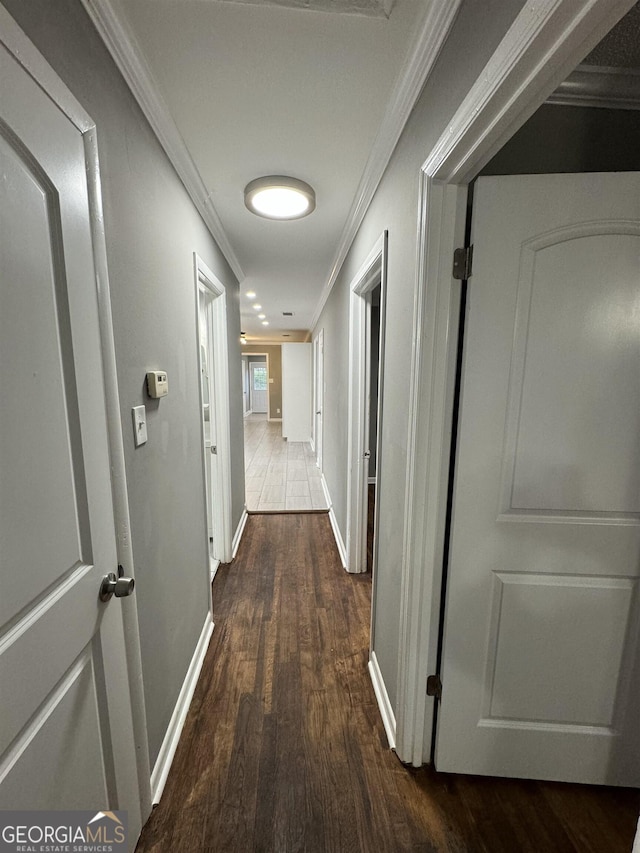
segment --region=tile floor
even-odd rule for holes
[[[328,510],[319,472],[309,442],[288,442],[281,437],[281,422],[268,422],[266,415],[252,414],[244,418],[245,453],[246,502],[248,511]]]

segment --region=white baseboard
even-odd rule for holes
[[[214,558],[210,558],[210,580],[212,583],[214,579],[220,564],[220,560]]]
[[[152,805],[159,803],[179,741],[187,714],[214,627],[210,612],[208,613],[179,695],[151,776]]]
[[[346,549],[333,508],[332,503],[331,496],[323,473],[321,475],[321,482],[326,502],[329,509],[329,518],[340,557],[343,568],[347,569],[347,558]]]
[[[321,483],[324,494],[328,507],[331,508],[332,506],[332,501],[326,481],[323,473],[321,473]]]
[[[338,526],[333,507],[331,507],[329,511],[329,518],[340,557],[343,568],[347,569],[347,560],[346,549]]]
[[[268,420],[268,422],[277,422],[281,423],[282,421],[282,417],[276,417],[274,418],[270,417],[266,420]]]
[[[376,477],[369,477],[368,480],[368,485],[375,485],[376,483]]]
[[[245,505],[238,525],[232,541],[232,559],[235,558],[245,527],[248,517],[247,509]]]
[[[375,652],[371,652],[370,660],[368,666],[369,672],[388,741],[390,749],[395,749],[396,743],[396,722],[395,715],[393,711],[379,666]]]

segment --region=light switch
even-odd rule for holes
[[[146,410],[144,405],[132,407],[135,446],[139,446],[147,442]]]

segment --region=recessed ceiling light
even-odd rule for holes
[[[264,314],[259,314],[258,317],[259,319],[264,320],[266,317],[266,315]]]
[[[262,307],[261,304],[257,304],[257,303],[252,306],[255,310],[261,310]]]
[[[262,324],[263,326],[267,326],[269,325],[269,321],[264,320],[263,322],[262,320]]]
[[[253,291],[249,291],[245,294],[246,296],[246,297],[250,299],[254,299],[256,297],[256,293]]]
[[[291,177],[274,175],[258,178],[250,182],[245,189],[245,205],[251,212],[266,218],[282,220],[289,220],[301,218],[309,214],[315,209],[316,202],[314,189],[305,182]]]

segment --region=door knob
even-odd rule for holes
[[[118,574],[111,572],[103,577],[100,589],[99,596],[101,601],[109,601],[114,594],[117,598],[130,596],[133,593],[135,582],[134,578],[124,577],[124,572],[123,567],[118,565]]]

